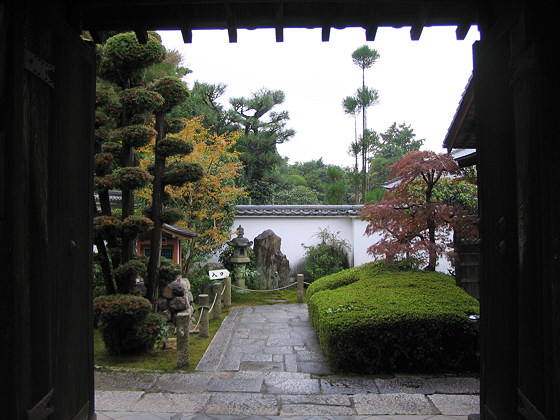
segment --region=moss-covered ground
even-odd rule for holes
[[[156,349],[146,354],[140,355],[126,355],[114,356],[107,353],[99,330],[94,328],[94,364],[105,369],[112,370],[160,371],[165,372],[177,371],[184,372],[193,372],[198,364],[226,316],[231,308],[222,308],[222,319],[210,319],[210,338],[202,338],[197,334],[190,334],[190,367],[185,369],[178,369],[176,363],[176,349],[168,347],[161,349]],[[297,293],[295,287],[274,292],[255,292],[239,293],[234,291],[232,297],[232,306],[248,306],[274,304],[297,303]],[[171,334],[170,342],[177,337]]]

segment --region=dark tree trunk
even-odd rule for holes
[[[128,188],[122,188],[122,221],[134,214],[134,191]],[[122,242],[121,263],[125,263],[132,259],[134,252],[134,238],[124,235],[122,237]],[[134,150],[132,146],[123,144],[121,158],[121,167],[129,167],[133,166],[134,156]],[[131,277],[117,282],[117,287],[120,294],[128,294],[132,292],[135,284],[135,279],[133,275]],[[123,111],[122,126],[124,127],[130,125],[130,120],[125,106]]]
[[[95,242],[98,251],[98,255],[99,263],[101,267],[104,279],[104,283],[107,294],[113,294],[116,292],[112,273],[111,266],[108,256],[106,247],[103,239],[99,237]]]
[[[164,114],[158,113],[156,116],[156,127],[157,133],[155,151],[155,162],[152,199],[151,218],[154,224],[153,229],[151,234],[150,255],[148,266],[148,276],[146,284],[147,292],[147,297],[155,307],[158,296],[158,276],[161,257],[162,227],[161,216],[163,204],[162,205],[164,191],[163,176],[165,165],[165,157],[158,155],[158,144],[165,136],[164,130],[166,118]]]
[[[101,207],[101,214],[106,216],[110,216],[112,215],[112,211],[110,205],[109,191],[107,190],[100,190],[98,193],[100,205]]]
[[[430,249],[429,252],[429,260],[428,265],[425,269],[425,270],[430,271],[435,271],[437,263],[437,253],[434,249]],[[430,243],[435,244],[436,240],[435,239],[435,223],[432,219],[428,223],[428,231],[429,239]]]

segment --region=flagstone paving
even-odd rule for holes
[[[363,419],[373,417],[377,419],[423,420],[430,419],[466,420],[470,414],[479,412],[479,380],[473,377],[421,376],[381,376],[333,375],[321,351],[314,331],[310,324],[306,305],[291,304],[232,308],[194,373],[143,374],[126,372],[96,372],[96,405],[98,420],[115,419],[165,420],[271,418],[288,417],[292,419],[326,418],[333,419]]]

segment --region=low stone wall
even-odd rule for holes
[[[194,305],[190,282],[185,278],[178,278],[178,279],[165,286],[157,303],[158,308],[158,312],[164,315],[168,322],[172,322],[176,325],[176,315],[180,312],[187,312],[192,316],[194,313]]]

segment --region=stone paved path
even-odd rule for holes
[[[296,419],[320,418],[345,419],[364,419],[373,416],[377,419],[457,419],[466,420],[468,415],[479,411],[479,381],[470,377],[396,376],[346,376],[334,375],[330,372],[309,321],[306,305],[270,305],[253,307],[238,307],[231,310],[194,373],[190,374],[173,373],[163,374],[110,373],[96,372],[96,405],[98,420],[115,419],[165,420],[208,419],[224,420],[265,417],[288,417]]]
[[[306,305],[266,305],[268,306],[236,307],[231,310],[205,355],[195,370],[200,372],[219,371],[300,372],[321,375],[331,374],[321,350],[315,333],[310,323]]]

